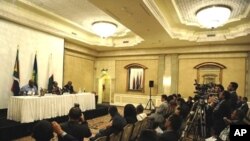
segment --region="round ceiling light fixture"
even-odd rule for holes
[[[93,23],[92,24],[92,29],[94,32],[94,33],[103,38],[106,38],[111,36],[116,32],[117,26],[117,25],[111,22],[105,21],[98,21]]]
[[[199,9],[196,13],[197,21],[198,19],[199,24],[203,27],[211,29],[216,28],[225,24],[228,20],[231,14],[231,8],[227,6],[221,5],[213,5],[215,6],[210,6]]]

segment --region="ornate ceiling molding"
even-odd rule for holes
[[[250,1],[248,0],[204,0],[172,0],[172,2],[180,20],[182,24],[189,25],[197,26],[202,28],[199,24],[196,17],[196,12],[202,8],[213,5],[225,5],[231,8],[232,10],[232,12],[230,18],[227,22],[228,23],[241,20],[241,19],[246,18],[250,10]]]
[[[170,2],[165,1],[164,5],[157,3],[157,0],[142,0],[145,4],[160,23],[168,34],[169,34],[171,38],[175,39],[193,41],[199,42],[220,41],[237,38],[237,37],[244,36],[250,34],[250,21],[244,24],[239,24],[235,26],[230,26],[229,25],[227,29],[222,28],[214,30],[194,30],[194,29],[193,25],[197,25],[197,21],[193,19],[195,15],[194,10],[191,12],[188,14],[185,13],[185,16],[182,16],[181,12],[180,11],[184,14],[185,10],[189,9],[183,5],[183,6],[181,10],[180,9],[176,11],[178,16],[181,17],[185,17],[187,19],[186,22],[182,21],[185,24],[182,26],[178,26],[172,22],[170,18],[169,17],[168,19],[166,14],[172,14],[166,12],[167,10],[163,7],[168,7],[165,5],[170,4]],[[230,21],[230,22],[237,21],[245,17],[249,14],[250,8],[250,1],[246,0],[241,0],[244,5],[245,3],[245,10],[240,11],[240,13],[237,9],[235,13],[234,11],[233,17]],[[185,1],[185,3],[194,2],[198,3],[198,1],[202,4],[193,5],[194,9],[199,9],[206,5],[202,3],[204,2],[199,0],[177,0],[178,1]],[[237,5],[237,0],[228,0],[222,4],[233,3]],[[175,7],[173,1],[176,1],[172,0],[171,4]],[[218,2],[223,1],[225,0],[218,0]],[[190,13],[193,13],[191,17]],[[188,6],[189,8],[192,6]],[[170,17],[172,16],[167,15]],[[180,19],[181,22],[181,18]]]
[[[36,2],[38,1],[16,0],[14,1],[0,1],[0,17],[7,20],[23,25],[45,32],[65,38],[65,39],[85,44],[97,46],[114,47],[131,47],[139,44],[145,40],[130,30],[126,29],[115,34],[115,36],[107,38],[102,38],[85,29],[85,27],[75,23],[59,15],[57,15],[31,2]]]

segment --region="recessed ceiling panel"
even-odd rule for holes
[[[177,11],[179,19],[180,19],[181,23],[188,25],[200,26],[197,20],[196,15],[197,11],[201,9],[202,8],[215,5],[223,5],[229,7],[230,7],[231,11],[232,11],[228,23],[230,22],[237,21],[241,19],[246,17],[249,12],[250,8],[250,0],[172,0],[173,3],[176,11]]]

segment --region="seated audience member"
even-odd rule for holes
[[[135,124],[133,123],[137,122],[137,118],[136,115],[137,117],[136,108],[135,109],[134,105],[130,104],[126,104],[124,108],[124,117],[127,123],[130,124]]]
[[[141,121],[147,117],[147,114],[142,112],[144,111],[144,107],[141,105],[143,104],[139,104],[136,108],[137,116],[136,116],[138,121]]]
[[[165,125],[166,129],[159,137],[159,141],[178,141],[179,138],[178,131],[181,125],[181,120],[179,116],[175,114],[173,114],[169,116],[166,120]]]
[[[69,134],[64,131],[63,130],[60,125],[61,124],[59,124],[55,121],[52,122],[52,127],[54,131],[57,135],[57,137],[63,139],[63,141],[78,141],[76,138]]]
[[[21,88],[20,91],[20,95],[37,95],[38,93],[37,87],[34,85],[34,81],[33,80],[29,80],[29,83]]]
[[[250,109],[249,109],[243,119],[244,124],[249,125],[250,125]]]
[[[140,135],[138,139],[138,141],[158,141],[158,138],[156,132],[154,130],[144,129],[146,130],[142,130]]]
[[[149,117],[151,120],[152,118],[154,122],[160,124],[162,124],[164,122],[164,118],[167,114],[168,109],[169,105],[167,101],[167,96],[165,95],[161,95],[161,100],[162,102],[160,106],[156,109],[155,113],[151,114]]]
[[[63,88],[63,92],[67,92],[71,94],[75,93],[74,89],[73,88],[72,83],[73,82],[69,81],[68,82]]]
[[[40,121],[34,125],[33,129],[32,136],[36,141],[49,141],[54,137],[53,132],[52,124],[49,122],[45,120],[42,120]]]
[[[180,109],[180,115],[184,120],[186,118],[189,113],[189,108],[184,99],[182,98],[178,98],[177,101],[177,107],[181,108]]]
[[[52,88],[51,93],[54,94],[60,95],[61,94],[61,90],[58,86],[58,83],[55,81],[54,80]]]
[[[93,141],[98,138],[104,136],[108,136],[112,134],[113,133],[117,134],[118,133],[123,130],[123,129],[126,125],[127,123],[125,119],[118,113],[117,107],[113,106],[110,106],[109,111],[109,115],[110,113],[111,119],[110,124],[105,128],[107,129],[101,129],[100,128],[99,133],[97,133],[95,137],[90,138],[91,141]]]
[[[243,112],[237,109],[235,110],[231,113],[230,118],[225,117],[223,118],[226,124],[229,125],[231,124],[236,125],[241,125],[245,123],[243,123],[244,113]]]
[[[228,141],[229,139],[230,124],[231,125],[240,125],[244,124],[243,121],[243,117],[244,119],[243,113],[239,110],[234,110],[231,114],[230,118],[224,117],[224,121],[227,125],[220,133],[219,137],[213,136],[205,140],[208,141],[215,141],[217,140],[222,141],[220,140],[224,141]]]
[[[248,103],[247,104],[248,98],[247,97],[243,97],[241,106],[238,108],[245,116],[247,112],[249,110]]]
[[[72,107],[69,112],[68,117],[69,115],[69,120],[66,122],[61,124],[61,128],[67,133],[71,135],[77,139],[78,141],[82,141],[85,138],[87,138],[91,136],[92,134],[88,126],[88,124],[85,120],[83,115],[79,107],[75,106],[77,107]],[[59,138],[59,141],[63,141],[63,139],[61,138]]]
[[[238,96],[237,103],[237,108],[241,107],[242,103],[242,97],[240,96]]]

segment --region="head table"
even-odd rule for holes
[[[82,111],[91,110],[91,109],[95,109],[95,95],[91,93],[79,93],[77,94],[69,94],[59,95],[45,94],[45,96],[12,96],[9,101],[8,106],[8,108],[7,119],[17,121],[23,123],[27,123],[32,122],[38,120],[47,119],[67,115],[71,107],[73,107],[75,103],[79,104]]]

